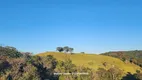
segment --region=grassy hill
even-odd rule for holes
[[[52,80],[142,80],[142,71],[138,65],[137,62],[139,63],[139,58],[141,62],[141,52],[138,51],[135,51],[132,53],[131,54],[135,54],[134,55],[130,55],[131,52],[127,53],[131,56],[125,56],[127,55],[122,54],[125,52],[112,53],[112,55],[108,54],[109,53],[99,55],[95,54],[86,54],[80,53],[68,54],[56,52],[47,52],[38,54],[36,54],[40,56],[32,55],[31,53],[27,52],[19,52],[16,48],[7,46],[6,47],[0,46],[0,80],[43,80],[47,79]],[[88,75],[80,74],[81,73],[88,73]],[[56,73],[62,73],[60,74],[62,75],[59,74],[58,77]],[[69,74],[69,75],[66,74],[70,73]]]
[[[39,56],[43,56],[52,55],[58,60],[64,61],[66,59],[71,59],[73,63],[74,64],[78,66],[83,66],[91,68],[95,70],[97,70],[99,68],[103,68],[108,69],[112,67],[117,67],[124,71],[125,72],[129,72],[134,73],[137,71],[135,70],[140,70],[140,67],[134,64],[128,63],[130,62],[126,63],[125,63],[119,59],[108,56],[103,55],[91,54],[78,54],[80,53],[72,54],[73,55],[69,54],[62,53],[56,52],[47,52],[43,53],[37,54]],[[104,66],[103,63],[107,63],[107,66]]]

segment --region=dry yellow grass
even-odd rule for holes
[[[136,65],[129,63],[127,63],[127,64],[120,60],[119,59],[107,56],[94,54],[78,54],[80,53],[76,54],[78,53],[72,55],[70,54],[61,53],[57,52],[44,52],[46,53],[41,53],[36,55],[42,56],[53,55],[57,60],[61,60],[64,61],[64,60],[69,58],[70,59],[72,60],[73,64],[77,65],[78,66],[83,66],[91,68],[97,70],[99,68],[104,68],[108,69],[112,67],[116,67],[115,66],[121,69],[122,70],[124,70],[124,72],[129,72],[134,73],[137,71],[135,70],[140,70],[140,67]],[[107,63],[107,66],[106,67],[102,64],[105,62]]]

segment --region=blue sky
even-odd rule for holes
[[[0,0],[0,44],[6,45],[13,46],[22,51],[27,51],[31,52],[36,53],[47,51],[54,51],[57,46],[69,46],[74,48],[76,52],[80,52],[97,53],[110,51],[125,50],[131,50],[142,49],[142,9],[141,0]]]

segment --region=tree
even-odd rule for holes
[[[60,52],[62,52],[64,49],[61,47],[57,47],[56,50]]]
[[[72,53],[74,49],[73,48],[69,48],[69,52]]]
[[[108,71],[103,68],[99,68],[97,72],[96,72],[99,79],[100,80],[109,80],[109,79],[108,76],[109,78],[109,73],[107,72]]]
[[[63,49],[65,53],[69,52],[69,47],[67,46],[66,45]]]
[[[137,60],[133,58],[131,58],[130,61],[132,63],[137,64]]]
[[[21,54],[21,52],[20,52],[15,48],[14,47],[6,46],[7,47],[0,46],[0,56],[6,56],[12,58],[16,58],[24,56]]]
[[[99,78],[99,80],[121,80],[123,73],[122,71],[117,68],[111,68],[108,70],[102,69],[104,68],[99,68],[97,72],[97,74]]]
[[[11,64],[6,60],[0,60],[0,77],[4,72],[5,74],[6,70],[10,69],[11,68]]]
[[[128,72],[126,76],[122,76],[124,77],[120,80],[137,80],[135,75],[134,75],[129,72]]]
[[[122,77],[123,72],[119,69],[115,67],[116,68],[111,68],[108,70],[109,74],[110,80],[120,80]]]
[[[103,66],[107,67],[108,63],[107,62],[103,62]]]
[[[80,52],[81,54],[85,54],[85,52]]]

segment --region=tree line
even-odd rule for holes
[[[104,53],[101,55],[104,55],[113,57],[118,58],[123,61],[127,63],[128,62],[133,63],[141,67],[142,67],[142,51],[140,50],[136,50],[132,51],[123,51],[109,52]]]

